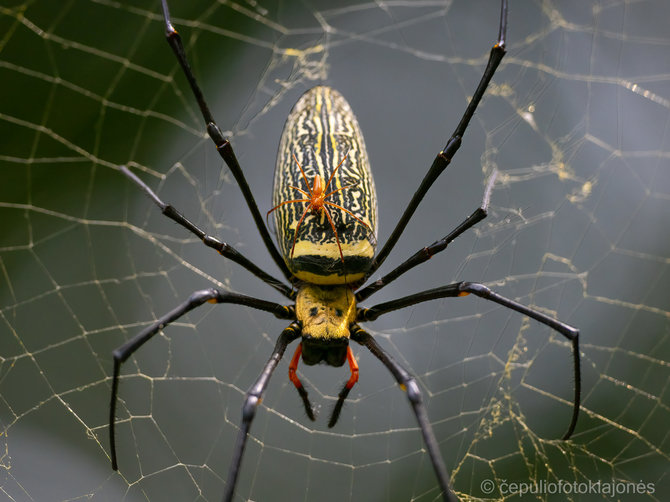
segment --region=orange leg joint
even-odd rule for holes
[[[289,365],[289,379],[299,391],[303,387],[296,373],[296,372],[302,352],[302,343],[299,343],[297,346],[293,356]]]
[[[349,364],[351,375],[349,379],[346,384],[346,389],[351,389],[357,382],[359,378],[359,368],[357,362],[350,346],[347,349],[347,360]]]

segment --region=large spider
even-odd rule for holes
[[[309,419],[315,418],[307,392],[295,373],[300,359],[309,366],[321,362],[334,366],[349,365],[351,376],[342,388],[328,425],[335,425],[345,399],[358,379],[358,366],[348,342],[353,340],[369,349],[387,368],[407,395],[415,415],[445,500],[457,500],[449,485],[449,477],[415,379],[383,350],[372,336],[360,327],[359,323],[376,319],[383,314],[429,300],[473,294],[516,311],[556,330],[572,343],[575,388],[572,416],[563,439],[568,439],[574,431],[578,417],[580,398],[580,365],[577,329],[496,293],[480,283],[458,282],[366,308],[356,306],[404,273],[442,251],[457,237],[486,217],[488,204],[496,173],[488,181],[482,205],[446,236],[421,249],[395,269],[365,287],[361,287],[381,265],[395,245],[417,207],[435,180],[450,163],[488,85],[505,53],[507,0],[502,0],[498,39],[491,51],[486,69],[455,131],[436,157],[388,240],[376,255],[377,209],[375,189],[360,128],[348,104],[337,91],[323,85],[308,90],[295,105],[287,120],[280,144],[275,175],[273,207],[266,215],[274,212],[280,253],[274,245],[229,141],[225,139],[214,120],[188,63],[180,37],[172,25],[166,0],[162,1],[167,40],[178,60],[197,100],[210,137],[240,186],[267,249],[289,284],[266,273],[227,244],[207,234],[162,200],[143,182],[125,167],[119,169],[141,188],[166,215],[224,256],[231,259],[295,303],[283,305],[239,294],[209,289],[194,292],[188,299],[113,352],[114,364],[109,421],[112,467],[117,470],[114,423],[121,364],[155,334],[189,311],[205,303],[234,303],[269,312],[280,318],[292,321],[279,337],[269,359],[257,380],[246,394],[242,412],[242,421],[228,475],[224,501],[232,499],[250,427],[264,391],[288,344],[300,338],[289,368],[289,378],[297,388]]]

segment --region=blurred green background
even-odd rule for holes
[[[197,290],[211,285],[283,303],[273,290],[204,246],[166,218],[116,168],[124,163],[197,224],[230,243],[271,274],[279,275],[261,242],[238,188],[208,139],[191,93],[164,38],[159,4],[154,1],[2,1],[0,15],[0,498],[11,500],[220,500],[245,393],[262,367],[286,322],[237,306],[204,306],[165,330],[124,365],[117,428],[120,472],[110,470],[107,433],[112,350]],[[666,1],[512,1],[506,55],[453,163],[433,187],[380,273],[447,233],[481,203],[485,182],[494,166],[501,171],[487,219],[441,254],[366,301],[367,306],[456,280],[482,281],[504,294],[582,329],[582,411],[572,443],[558,441],[569,421],[573,386],[570,349],[560,336],[516,314],[474,298],[433,302],[388,315],[366,328],[418,378],[455,489],[461,498],[521,500],[498,492],[502,482],[653,482],[656,493],[616,498],[663,500],[670,496],[667,424],[670,418],[669,165],[670,56]],[[481,75],[497,31],[499,8],[497,1],[409,2],[174,1],[171,12],[217,122],[231,139],[262,213],[270,209],[274,161],[284,119],[302,92],[319,83],[337,88],[350,102],[364,132],[379,198],[380,242],[384,242],[432,160],[455,127]],[[355,346],[362,373],[336,427],[328,430],[326,417],[348,372],[330,367],[300,368],[321,415],[311,424],[286,376],[287,360],[278,367],[253,426],[236,500],[440,500],[435,478],[405,396],[377,360]],[[568,495],[573,500],[611,500],[607,494]],[[498,488],[489,495],[480,484],[489,478]],[[565,494],[535,496],[543,500],[565,500]]]

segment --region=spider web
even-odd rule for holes
[[[203,306],[163,331],[123,365],[117,428],[120,472],[111,471],[107,433],[112,350],[198,289],[212,286],[282,302],[273,290],[213,252],[167,219],[116,168],[124,163],[197,224],[230,243],[272,274],[279,275],[262,244],[237,186],[205,135],[197,107],[166,43],[158,2],[5,0],[0,8],[0,495],[3,500],[220,500],[245,392],[256,377],[286,322],[237,306]],[[539,1],[511,2],[507,53],[452,165],[434,185],[380,273],[445,234],[480,204],[488,174],[499,169],[488,218],[442,253],[366,301],[369,305],[458,280],[478,281],[581,329],[583,399],[577,431],[570,442],[558,441],[568,425],[573,388],[570,347],[561,336],[517,314],[475,298],[439,300],[393,313],[365,327],[417,377],[455,489],[462,499],[520,499],[509,483],[546,483],[534,499],[565,500],[558,483],[601,484],[569,499],[666,499],[669,495],[670,257],[670,137],[670,38],[667,32],[668,4],[661,1]],[[304,90],[321,82],[336,88],[350,101],[365,135],[379,197],[380,243],[385,241],[419,181],[457,123],[481,75],[497,31],[497,1],[289,2],[173,2],[172,14],[217,121],[232,140],[262,213],[269,208],[276,147],[287,112]],[[328,430],[326,417],[347,374],[343,368],[301,367],[301,375],[321,413],[314,424],[307,419],[281,362],[253,424],[235,499],[240,500],[440,500],[435,477],[407,400],[378,361],[355,345],[362,373],[336,427]],[[630,483],[652,486],[635,496]]]

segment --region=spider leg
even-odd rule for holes
[[[202,241],[205,245],[214,249],[223,256],[237,263],[288,298],[293,300],[294,294],[291,288],[261,269],[228,244],[217,239],[207,234],[185,217],[177,210],[173,206],[162,201],[153,190],[125,166],[120,166],[120,171],[143,190],[149,197],[161,210],[163,214],[177,223],[192,233]]]
[[[305,217],[308,213],[310,209],[310,205],[306,205],[305,209],[303,213],[296,226],[294,233],[294,234],[293,240],[290,257],[292,261],[293,258],[294,250],[298,231]]]
[[[302,352],[302,343],[299,343],[297,346],[289,366],[289,378],[296,388],[302,401],[306,413],[309,419],[313,421],[315,420],[315,416],[312,405],[309,400],[307,391],[297,375],[296,372]]]
[[[323,206],[323,209],[331,227],[336,238],[336,241],[343,266],[344,268],[344,259],[343,254],[340,243],[339,237],[337,232],[333,221],[327,208]],[[345,279],[346,277],[346,270],[345,272]]]
[[[311,198],[313,196],[313,192],[307,177],[301,165],[298,161],[296,156],[295,153],[292,153],[293,158],[296,163],[297,164],[302,175],[304,181],[309,191],[309,196],[307,196]]]
[[[457,127],[443,149],[436,157],[405,210],[388,240],[376,256],[366,277],[371,276],[385,260],[397,242],[415,211],[425,195],[437,178],[449,164],[460,147],[463,136],[496,70],[505,54],[505,42],[507,22],[507,0],[502,0],[498,39],[490,52],[489,59],[481,79]]]
[[[188,312],[200,306],[206,302],[213,303],[229,303],[243,305],[269,312],[282,319],[295,319],[295,314],[293,306],[286,306],[235,293],[223,293],[213,288],[194,292],[186,301],[160,318],[114,351],[113,356],[114,361],[113,370],[112,390],[110,403],[109,428],[112,468],[118,470],[115,440],[115,414],[117,401],[120,369],[122,364],[138,349],[158,332],[168,325]]]
[[[298,191],[306,197],[311,197],[311,195],[303,190],[297,187],[290,185],[287,186],[290,188]]]
[[[351,347],[347,347],[347,359],[351,374],[349,380],[344,385],[338,396],[338,400],[332,412],[328,423],[328,427],[331,428],[336,424],[345,400],[351,390],[358,380],[359,376],[359,368]]]
[[[348,214],[352,217],[357,221],[368,229],[368,231],[372,232],[372,230],[368,224],[364,222],[361,218],[357,217],[353,212],[337,204],[327,201],[324,202],[325,205],[329,205],[338,209],[339,209]]]
[[[343,186],[325,194],[323,199],[326,199],[333,194],[338,192],[344,190],[358,186],[358,183],[354,183],[349,185]]]
[[[271,213],[280,207],[286,204],[292,203],[305,202],[310,202],[310,199],[293,199],[295,200],[291,200],[285,201],[277,205],[269,210],[266,214],[266,223],[268,222],[268,218]]]
[[[215,144],[219,154],[228,166],[241,190],[263,241],[268,251],[286,279],[290,281],[292,276],[272,240],[241,168],[229,140],[225,138],[215,121],[208,107],[207,103],[188,62],[180,36],[172,24],[168,7],[167,0],[161,0],[165,27],[165,33],[167,41],[176,57],[191,88],[197,102],[206,125],[208,134]]]
[[[365,347],[386,366],[401,387],[406,393],[417,420],[443,495],[444,501],[454,502],[458,500],[453,493],[449,485],[449,477],[443,460],[439,452],[439,446],[429,420],[422,398],[421,392],[415,379],[409,373],[378,345],[376,341],[372,336],[357,325],[353,325],[350,332],[351,338]]]
[[[579,330],[569,325],[550,317],[545,314],[496,293],[483,284],[468,282],[458,282],[411,295],[395,300],[379,304],[368,309],[359,309],[357,316],[357,321],[371,321],[386,313],[426,301],[440,298],[466,296],[471,293],[482,298],[496,303],[527,316],[549,327],[563,335],[572,344],[573,362],[574,388],[573,408],[571,420],[567,430],[561,439],[566,440],[570,438],[576,426],[579,414],[581,395],[581,379],[579,341]]]
[[[328,188],[336,172],[347,158],[349,153],[349,149],[342,159],[333,171],[332,171],[330,176],[324,188],[325,192]]]
[[[356,298],[357,302],[361,302],[406,272],[429,259],[434,255],[446,249],[449,244],[466,231],[481,221],[486,218],[492,189],[496,179],[498,171],[494,170],[489,179],[486,186],[485,193],[481,206],[478,208],[450,233],[441,239],[428,246],[421,249],[408,259],[389,273],[365,287],[356,293]]]
[[[224,501],[228,502],[232,500],[250,427],[263,394],[273,373],[282,357],[288,344],[300,336],[301,330],[298,322],[294,322],[283,331],[278,339],[271,355],[262,372],[254,384],[246,394],[242,410],[242,422],[239,430],[227,479],[227,484]]]

